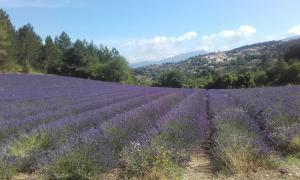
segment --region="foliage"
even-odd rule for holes
[[[41,62],[42,70],[43,68],[46,72],[54,74],[60,73],[63,70],[61,70],[63,63],[63,59],[62,61],[63,56],[63,52],[62,51],[53,41],[51,37],[52,36],[47,36],[45,40],[45,43],[42,49],[41,56]]]
[[[34,134],[36,135],[27,136],[29,135],[24,135],[20,138],[15,140],[9,147],[8,149],[8,153],[12,156],[16,157],[25,158],[31,156],[31,153],[35,151],[45,150],[49,148],[51,145],[51,141],[50,143],[49,137],[46,136],[46,134]]]
[[[180,88],[183,87],[184,78],[184,74],[179,71],[168,71],[170,72],[165,72],[159,77],[158,81],[155,85],[155,86],[168,87]]]
[[[42,46],[42,41],[40,37],[34,32],[33,27],[29,24],[27,24],[19,29],[17,32],[17,43],[18,47],[17,58],[19,63],[23,69],[24,72],[30,72],[32,68],[36,69],[38,70],[41,65],[40,58],[40,54]]]
[[[53,40],[51,36],[47,36],[44,42],[36,33],[33,27],[29,24],[23,26],[16,31],[10,22],[9,17],[3,10],[0,10],[0,71],[14,71],[28,73],[38,72],[77,77],[95,79],[100,80],[135,84],[136,82],[129,68],[125,58],[121,57],[118,51],[114,48],[110,49],[104,46],[96,46],[93,42],[89,43],[84,40],[77,40],[73,42],[67,33],[63,32]]]
[[[121,154],[121,158],[126,167],[128,177],[141,177],[153,179],[178,179],[182,176],[183,168],[180,159],[184,159],[187,157],[184,153],[176,151],[175,149],[171,149],[162,144],[159,139],[154,139],[148,144],[144,146],[136,142],[132,142],[130,146],[124,148]]]
[[[115,56],[112,60],[105,64],[104,65],[100,64],[97,66],[94,72],[94,75],[96,79],[105,80],[103,81],[119,82],[123,82],[129,79],[131,75],[130,72],[130,68],[129,70],[128,64],[124,58],[120,56],[116,57]]]
[[[67,154],[60,156],[53,160],[53,161],[46,169],[48,176],[60,179],[89,179],[89,178],[94,176],[96,171],[96,170],[100,171],[99,169],[92,158],[91,153],[92,149],[91,149],[87,147],[83,147],[81,148],[76,150],[68,154]]]
[[[260,166],[263,166],[261,161],[262,157],[260,157],[259,152],[255,150],[252,146],[255,137],[247,129],[241,122],[236,122],[224,121],[217,124],[217,132],[214,138],[215,147],[213,151],[216,163],[215,164],[224,171],[228,171],[232,173],[244,173],[249,171],[258,170]]]
[[[10,21],[9,17],[6,13],[6,12],[1,9],[0,10],[0,71],[6,71],[13,70],[13,65],[15,62],[15,55],[14,50],[16,47],[16,34],[13,26]]]

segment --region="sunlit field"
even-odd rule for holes
[[[186,170],[196,151],[201,153],[209,160],[207,173],[209,177],[228,176],[258,172],[270,171],[278,173],[282,177],[300,178],[296,171],[299,167],[300,137],[300,86],[285,86],[281,87],[225,90],[183,89],[140,87],[74,78],[45,75],[22,75],[0,74],[0,177],[11,178],[21,174],[34,174],[42,178],[100,179],[107,177],[118,179],[131,178],[160,179],[180,179],[185,177]]]

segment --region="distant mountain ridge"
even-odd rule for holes
[[[206,54],[191,57],[179,62],[173,63],[169,63],[158,65],[151,65],[134,69],[137,75],[147,76],[151,78],[157,78],[162,72],[172,70],[176,70],[183,71],[198,77],[204,76],[210,73],[230,72],[232,71],[249,70],[257,68],[257,66],[262,66],[262,64],[266,64],[275,60],[283,57],[283,55],[289,47],[293,46],[294,43],[300,43],[300,36],[295,36],[284,39],[275,41],[269,41],[263,42],[247,45],[233,49],[228,51],[218,52],[214,52]]]
[[[205,51],[200,50],[198,51],[194,51],[182,54],[181,54],[168,58],[157,61],[141,61],[143,62],[133,63],[129,64],[129,66],[133,68],[137,68],[145,66],[154,65],[160,65],[166,63],[174,63],[182,61],[195,56],[202,55],[208,53]]]

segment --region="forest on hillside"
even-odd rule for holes
[[[29,24],[24,25],[18,29],[15,28],[8,15],[4,10],[0,9],[0,72],[11,72],[34,73],[54,74],[66,76],[70,76],[114,82],[118,82],[131,83],[133,76],[125,58],[120,55],[117,49],[113,48],[111,49],[102,45],[98,46],[92,42],[88,42],[85,40],[78,40],[72,41],[68,34],[64,32],[55,37],[47,36],[44,41],[34,30],[33,26]]]

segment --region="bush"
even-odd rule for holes
[[[121,158],[125,165],[128,178],[129,177],[141,177],[153,179],[179,179],[182,175],[183,170],[182,166],[182,162],[186,157],[187,155],[174,149],[171,149],[164,145],[159,138],[157,138],[152,140],[149,144],[143,145],[134,141],[130,146],[124,148],[120,154]]]
[[[7,168],[19,170],[17,171],[21,172],[30,172],[34,170],[33,164],[35,164],[37,156],[35,155],[38,153],[46,150],[51,147],[52,143],[51,138],[46,135],[47,134],[42,133],[40,134],[36,134],[28,135],[24,134],[17,138],[12,141],[7,148],[7,153],[5,156],[10,159],[10,162],[5,164],[5,162],[3,162]]]
[[[14,166],[9,165],[8,163],[3,160],[0,159],[0,179],[11,179],[15,174],[16,176],[17,170],[18,169]]]
[[[167,142],[169,147],[170,146],[173,148],[185,150],[192,149],[192,147],[199,145],[200,140],[200,136],[198,128],[198,126],[189,126],[192,125],[186,122],[188,118],[189,120],[188,116],[187,119],[183,119],[182,121],[175,121],[168,124],[165,128],[161,135],[161,137],[166,144]]]
[[[16,157],[23,158],[29,157],[34,151],[45,150],[51,147],[51,141],[49,137],[47,137],[47,135],[43,133],[39,134],[27,135],[22,135],[20,138],[16,139],[12,142],[8,148],[8,151],[9,155]]]
[[[87,179],[94,176],[96,172],[101,172],[101,167],[96,165],[95,159],[93,159],[92,153],[93,149],[88,147],[83,147],[78,149],[67,154],[62,155],[55,158],[54,159],[51,164],[47,167],[46,172],[47,170],[47,175],[54,178],[63,179]]]
[[[238,121],[222,121],[215,126],[217,131],[214,138],[214,142],[213,155],[215,159],[215,163],[218,168],[226,173],[243,173],[257,170],[264,165],[263,159],[267,160],[266,156],[263,158],[260,153],[255,147],[255,142],[254,144],[256,134],[252,133],[242,122]]]
[[[288,146],[288,148],[291,152],[298,153],[300,154],[300,135],[296,136],[291,140],[291,141]]]
[[[154,86],[168,87],[179,88],[183,87],[184,78],[184,74],[179,71],[169,71],[164,73],[160,76],[158,81],[156,85],[155,83]]]

